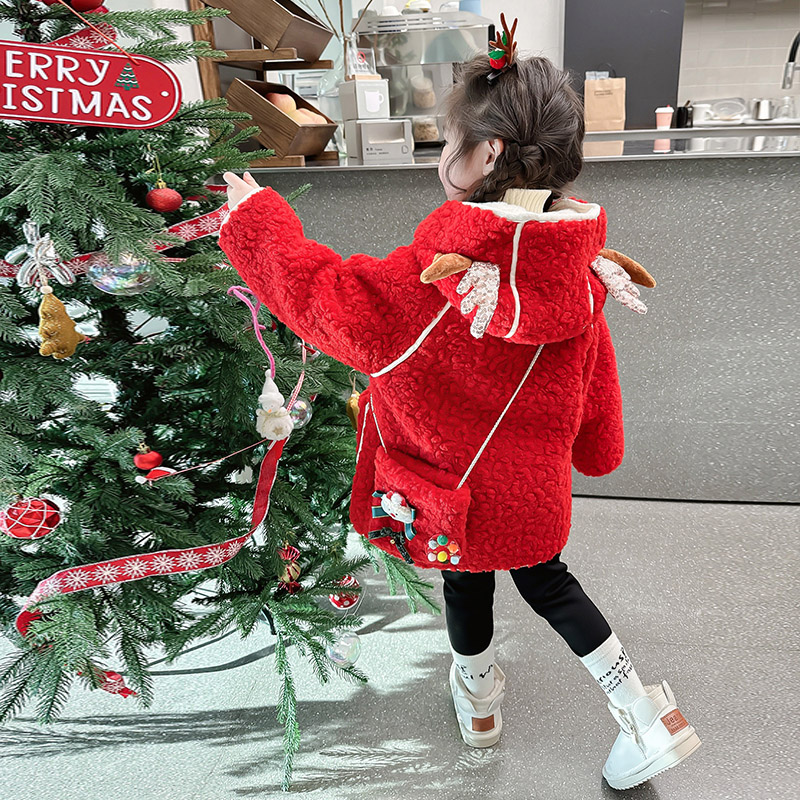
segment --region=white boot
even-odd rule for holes
[[[701,742],[694,729],[686,720],[676,706],[674,694],[665,680],[660,685],[644,687],[649,692],[626,707],[618,708],[609,703],[608,708],[619,724],[621,729],[603,769],[603,775],[611,787],[617,789],[627,789],[644,782],[683,761],[699,747]]]
[[[452,663],[449,680],[456,713],[462,738],[467,745],[478,748],[489,747],[497,743],[501,735],[502,727],[501,707],[505,688],[505,674],[495,663],[494,668],[494,686],[489,695],[483,698],[476,698],[466,687],[454,663]]]

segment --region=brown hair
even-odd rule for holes
[[[582,101],[571,85],[568,73],[557,68],[549,59],[542,57],[519,58],[491,83],[487,79],[490,69],[488,55],[481,54],[461,65],[457,80],[445,103],[445,128],[459,139],[446,173],[456,161],[469,155],[479,143],[497,138],[504,140],[504,151],[497,156],[494,170],[475,185],[463,188],[471,202],[498,201],[509,188],[547,188],[558,198],[580,172],[583,164],[582,144],[585,130]]]

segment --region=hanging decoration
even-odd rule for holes
[[[346,610],[354,609],[360,601],[364,591],[356,593],[351,590],[362,589],[359,581],[352,575],[346,575],[338,582],[342,589],[333,593],[329,594],[329,602],[336,608],[342,610]]]
[[[359,635],[353,632],[346,631],[337,638],[335,642],[327,645],[326,649],[326,653],[329,659],[335,664],[341,667],[350,667],[354,665],[360,656],[361,650],[361,641]]]
[[[0,510],[0,530],[13,538],[22,539],[35,539],[45,537],[58,527],[61,521],[61,510],[55,503],[45,498],[24,498],[20,496],[14,503]]]
[[[118,296],[132,296],[144,293],[154,286],[156,282],[156,277],[149,262],[140,259],[131,255],[123,255],[116,264],[111,262],[105,253],[97,253],[87,260],[87,277],[93,286],[106,293]]]
[[[209,236],[218,235],[221,225],[228,213],[227,202],[219,208],[206,214],[180,222],[168,228],[166,232],[178,237],[185,243]],[[87,272],[90,260],[103,254],[99,252],[84,253],[65,262],[60,262],[54,253],[52,267],[46,258],[43,262],[44,268],[52,273],[59,282],[73,283],[76,277]],[[27,246],[22,245],[9,252],[5,259],[0,259],[0,278],[17,276],[18,280],[30,279],[26,285],[36,285],[37,271],[31,268],[25,273],[18,263],[25,256],[21,249]],[[177,246],[173,244],[159,244],[153,247],[155,253]],[[209,190],[216,191],[210,185]],[[66,278],[63,282],[59,276]],[[10,256],[15,259],[13,264]]]
[[[313,409],[311,401],[302,397],[298,397],[289,412],[290,416],[295,428],[302,428],[310,422],[313,414]]]
[[[39,351],[42,356],[52,356],[56,359],[64,359],[73,355],[79,344],[87,341],[87,337],[76,330],[75,323],[69,316],[63,303],[54,295],[52,287],[44,283],[40,288],[42,295],[42,300],[39,307],[39,333],[41,340]]]
[[[351,383],[352,391],[346,403],[346,412],[350,422],[354,430],[357,430],[358,425],[359,405],[360,392],[356,388],[355,374],[354,371],[351,375]]]
[[[75,283],[75,274],[60,261],[48,233],[41,235],[38,223],[30,219],[21,224],[26,243],[18,246],[6,254],[4,262],[14,273],[18,284],[22,287],[39,285],[41,272],[56,279],[61,285],[69,285]],[[1,277],[11,277],[7,273]]]
[[[136,467],[145,470],[150,470],[160,466],[163,462],[163,458],[159,452],[150,449],[143,441],[138,448],[139,452],[134,456],[133,460]]]
[[[45,45],[14,41],[0,41],[0,78],[5,87],[0,104],[0,118],[63,124],[132,129],[148,129],[164,124],[179,111],[181,99],[180,84],[175,74],[160,62],[145,56],[96,50],[86,50],[60,45]]]
[[[301,568],[297,562],[301,552],[294,546],[286,545],[278,550],[278,554],[283,565],[282,570],[279,575],[279,587],[292,594],[299,592],[302,587],[298,580],[301,573]]]
[[[294,423],[289,412],[284,405],[284,398],[267,370],[264,384],[258,399],[259,405],[256,414],[256,431],[265,438],[272,440],[286,439],[294,429]]]

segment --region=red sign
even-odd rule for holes
[[[0,41],[0,118],[79,125],[141,129],[157,127],[172,118],[180,108],[181,94],[180,85],[175,75],[162,63],[144,56],[134,55],[130,58],[122,53],[18,42]]]

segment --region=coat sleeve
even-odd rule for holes
[[[572,456],[573,464],[578,471],[588,476],[602,476],[614,471],[622,462],[624,451],[624,438],[621,394],[615,354],[605,315],[601,312],[595,316],[594,324],[598,339],[596,358],[589,380],[580,428],[573,445]]]
[[[246,197],[236,208],[221,228],[220,246],[244,281],[275,316],[305,341],[338,360],[366,373],[377,371],[403,351],[412,323],[402,315],[413,280],[420,273],[411,246],[398,248],[383,259],[357,254],[345,260],[331,249],[305,237],[301,222],[285,199],[268,186]]]

